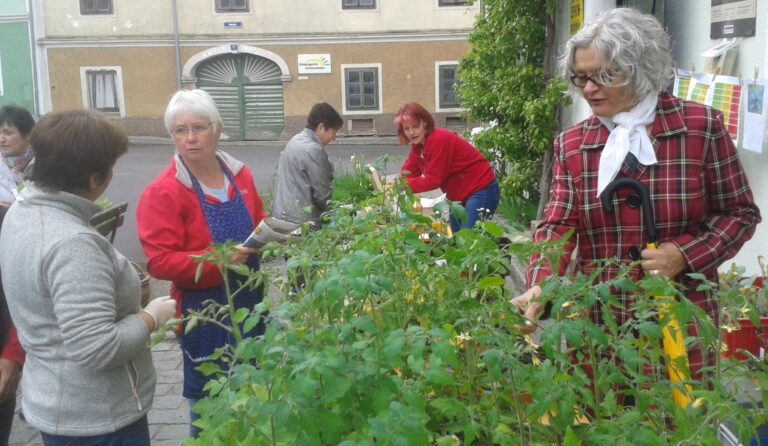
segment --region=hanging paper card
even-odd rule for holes
[[[768,91],[765,80],[750,80],[744,79],[744,92],[742,106],[744,113],[744,120],[742,146],[744,149],[759,153],[762,153],[766,128],[766,118],[768,115]]]

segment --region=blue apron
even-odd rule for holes
[[[187,168],[211,236],[212,243],[223,243],[227,241],[244,241],[254,229],[253,221],[237,186],[229,169],[220,163],[222,169],[235,191],[234,199],[221,203],[207,202],[200,184]],[[203,389],[210,377],[205,376],[194,368],[206,362],[215,349],[235,342],[233,336],[214,324],[205,324],[201,323],[187,333],[181,336],[184,375],[183,396],[187,398],[199,399],[205,396]],[[211,300],[222,305],[228,304],[223,283],[219,286],[200,290],[181,290],[182,315],[186,315],[189,310],[199,310],[205,307],[204,301]],[[236,309],[245,307],[251,309],[262,300],[264,290],[260,287],[253,290],[245,290],[238,294],[234,303]],[[245,264],[252,270],[259,270],[259,256],[251,255]],[[246,278],[230,272],[229,279],[232,289],[236,289],[238,283]],[[253,337],[264,333],[263,321],[254,328],[245,335]],[[224,364],[218,363],[224,369]]]

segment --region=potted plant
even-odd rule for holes
[[[747,353],[754,357],[762,359],[768,346],[768,305],[764,285],[766,274],[762,255],[758,259],[762,275],[754,277],[744,277],[744,268],[739,268],[732,264],[728,271],[720,274],[720,289],[724,297],[725,302],[735,302],[735,305],[724,305],[723,326],[724,357],[728,358],[732,357],[739,360],[747,359]]]
[[[285,246],[268,245],[263,252],[264,259],[289,257],[287,272],[266,262],[261,271],[230,285],[232,294],[241,286],[269,283],[283,293],[279,302],[264,301],[251,312],[217,308],[184,317],[217,318],[221,324],[254,323],[268,309],[267,333],[257,338],[239,338],[235,346],[216,353],[231,364],[225,372],[210,363],[200,369],[216,378],[209,383],[210,396],[196,404],[202,435],[186,444],[434,445],[484,445],[681,444],[716,445],[720,421],[734,419],[732,433],[746,442],[765,418],[744,407],[726,384],[747,375],[768,383],[768,370],[750,368],[743,362],[726,360],[690,386],[693,403],[682,409],[672,402],[674,386],[659,368],[646,366],[663,364],[662,333],[654,296],[660,293],[679,297],[671,309],[682,323],[696,323],[701,336],[686,341],[716,352],[720,343],[718,326],[666,281],[653,277],[635,283],[624,269],[609,283],[596,283],[594,274],[550,279],[544,285],[544,298],[553,305],[552,323],[543,328],[537,344],[516,329],[523,321],[509,306],[510,291],[504,286],[509,257],[495,243],[504,230],[493,221],[482,222],[479,228],[425,241],[408,228],[425,217],[409,212],[398,212],[369,198],[359,205],[331,210],[328,223]],[[622,305],[615,293],[632,293],[633,318],[625,321],[614,319],[612,309]],[[226,271],[225,246],[206,257]],[[585,315],[601,307],[605,323],[597,325]],[[516,245],[514,251],[555,250],[556,246],[533,247]],[[703,283],[721,298],[728,294],[713,284]],[[359,206],[371,206],[371,213],[356,212]],[[408,209],[407,195],[397,208]],[[742,295],[733,292],[734,305]]]

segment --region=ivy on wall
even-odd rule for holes
[[[552,51],[554,44],[554,19],[557,3],[553,0],[540,1],[522,0],[483,0],[473,31],[469,34],[470,50],[460,63],[458,92],[469,119],[487,123],[487,129],[476,136],[473,141],[493,164],[501,184],[503,196],[538,204],[538,216],[542,213],[548,189],[551,166],[551,146],[558,127],[557,116],[559,105],[565,101],[563,80],[552,79]]]

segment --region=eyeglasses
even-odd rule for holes
[[[189,135],[190,131],[195,135],[201,135],[207,132],[210,127],[211,127],[212,123],[209,123],[204,125],[194,125],[190,128],[186,127],[178,127],[171,130],[171,134],[172,134],[174,138],[181,139],[185,138]]]
[[[584,88],[588,82],[592,82],[596,87],[609,87],[613,85],[617,74],[611,71],[607,71],[603,74],[583,75],[572,75],[569,79],[572,84],[578,88]]]

